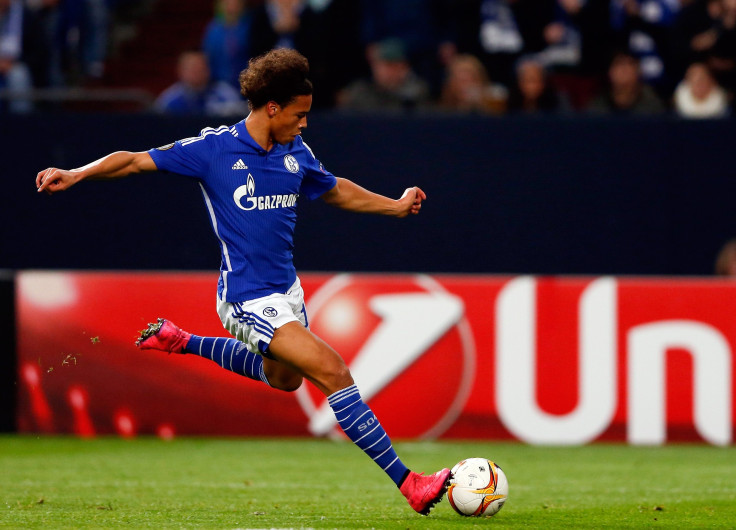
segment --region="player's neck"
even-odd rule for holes
[[[270,151],[275,144],[271,135],[270,122],[266,113],[263,109],[251,111],[245,121],[245,125],[248,132],[253,140],[266,151]]]

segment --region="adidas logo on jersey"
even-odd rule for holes
[[[238,160],[232,167],[233,170],[247,170],[248,168],[241,159],[238,159]]]

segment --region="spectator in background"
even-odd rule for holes
[[[439,95],[445,66],[456,52],[455,38],[456,3],[451,0],[360,0],[361,8],[362,37],[368,62],[372,62],[379,43],[389,39],[398,39],[404,47],[407,60],[412,70],[429,84],[433,96]]]
[[[41,79],[46,69],[46,57],[41,28],[32,12],[25,8],[22,0],[0,0],[0,90],[7,90],[10,94],[8,100],[0,99],[0,110],[6,107],[9,111],[20,113],[30,112],[34,106],[32,100],[19,97],[25,95],[36,85],[42,85]]]
[[[480,7],[481,13],[480,30],[481,58],[492,78],[506,86],[513,86],[516,78],[515,66],[520,57],[541,52],[547,46],[544,35],[544,29],[554,18],[554,5],[551,1],[541,2],[537,0],[482,0]]]
[[[284,48],[302,50],[304,42],[302,16],[307,7],[305,0],[264,0],[252,8],[252,30],[251,43],[253,56],[257,56],[265,53],[272,49]],[[324,34],[314,36],[319,39],[325,38]]]
[[[682,79],[688,66],[695,62],[707,62],[708,52],[715,42],[713,28],[717,25],[721,12],[721,0],[693,0],[681,7],[673,24],[671,48],[672,64],[677,79]]]
[[[338,93],[352,82],[370,74],[369,66],[364,51],[360,34],[361,24],[361,4],[355,0],[309,0],[300,14],[299,28],[294,39],[296,49],[306,56],[310,65],[310,75],[313,82],[320,89],[313,97],[313,110],[323,108],[334,108]]]
[[[109,8],[106,0],[40,0],[41,8],[47,11],[47,23],[51,25],[52,36],[50,78],[51,85],[59,87],[80,84],[86,81],[99,79],[103,76],[108,47],[109,19]]]
[[[726,242],[719,252],[715,264],[715,274],[719,276],[734,277],[736,276],[736,239],[732,239]]]
[[[537,56],[549,73],[551,85],[560,93],[565,95],[574,109],[583,109],[599,90],[604,81],[607,59],[609,55],[608,43],[610,37],[609,8],[606,2],[595,0],[552,0],[555,5],[554,19],[544,28],[545,47]]]
[[[678,85],[675,91],[673,100],[675,109],[678,115],[685,118],[722,118],[729,115],[729,103],[726,91],[718,85],[708,67],[702,63],[694,63],[687,70],[684,78]]]
[[[608,70],[609,85],[605,91],[594,99],[588,109],[595,113],[605,113],[621,115],[642,115],[662,113],[666,110],[662,102],[652,88],[645,84],[641,79],[639,58],[625,51],[615,53]]]
[[[675,81],[668,69],[671,32],[678,14],[680,0],[610,0],[611,16],[611,26],[614,33],[614,47],[621,49],[626,49],[640,60],[641,76],[644,82],[656,88],[660,96],[669,97]]]
[[[252,48],[252,41],[253,21],[250,11],[246,9],[245,0],[218,0],[218,13],[208,24],[205,30],[202,47],[207,57],[212,79],[228,83],[236,90],[239,85],[239,73],[247,67],[248,62],[255,54]]]
[[[247,105],[236,89],[222,81],[215,81],[211,79],[207,59],[204,53],[196,51],[190,51],[182,53],[179,58],[177,68],[179,80],[161,94],[154,104],[155,109],[159,112],[169,114],[194,114],[214,116],[242,115],[247,113]]]
[[[439,106],[446,110],[468,113],[499,114],[505,113],[508,96],[508,90],[501,85],[492,83],[489,79],[485,68],[479,59],[469,54],[461,54],[454,57],[448,65]]]
[[[511,91],[508,103],[508,110],[512,112],[528,114],[552,113],[566,110],[567,106],[559,95],[551,86],[548,81],[548,76],[542,63],[534,58],[522,58],[519,63],[516,72],[516,82]]]
[[[554,0],[555,7],[554,18],[544,27],[543,31],[545,46],[536,56],[548,70],[559,68],[564,69],[571,69],[576,67],[580,64],[582,53],[582,46],[581,33],[573,17],[581,10],[586,3],[585,0]]]
[[[268,49],[279,48],[285,48],[296,49],[297,35],[301,27],[301,16],[306,6],[305,0],[266,0],[258,10],[260,16],[257,16],[256,26],[257,30],[265,31],[267,41],[261,40],[258,53],[265,53]]]
[[[358,80],[350,84],[338,97],[338,106],[343,109],[354,110],[369,110],[402,111],[424,108],[428,107],[431,102],[431,96],[428,84],[418,76],[411,68],[402,42],[397,39],[388,39],[378,44],[370,62],[371,74],[371,80]]]
[[[708,13],[711,18],[711,22],[708,28],[693,37],[690,43],[691,49],[698,55],[700,60],[706,62],[720,84],[732,93],[736,92],[736,0],[720,0],[720,2],[708,4],[710,9]]]
[[[357,79],[369,75],[369,69],[360,38],[361,20],[361,5],[355,0],[263,0],[253,4],[248,14],[251,20],[249,42],[251,56],[255,57],[276,48],[288,48],[297,50],[307,58],[310,64],[310,74],[315,85],[322,88],[314,95],[313,108],[334,108],[338,92]]]
[[[315,85],[322,88],[314,95],[313,108],[334,108],[338,92],[357,79],[369,74],[368,64],[363,58],[362,44],[360,40],[360,3],[355,0],[265,0],[252,8],[252,29],[251,44],[253,56],[261,55],[272,49],[283,48],[295,49],[304,55],[310,63],[310,74]]]

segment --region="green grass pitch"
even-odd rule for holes
[[[173,440],[100,438],[89,440],[61,437],[0,436],[0,528],[90,528],[113,527],[144,528],[441,528],[736,528],[736,449],[695,445],[671,445],[655,449],[603,444],[569,448],[530,447],[521,444],[462,442],[395,443],[399,455],[411,468],[432,472],[467,457],[482,456],[498,461],[511,483],[509,501],[494,518],[464,518],[454,513],[445,498],[427,518],[414,513],[387,477],[351,443],[322,440],[277,440],[182,438]]]

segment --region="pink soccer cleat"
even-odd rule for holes
[[[440,501],[448,488],[451,475],[450,470],[445,468],[429,476],[425,476],[411,471],[401,486],[400,490],[414,510],[423,515],[428,515],[433,506]]]
[[[181,329],[171,322],[159,317],[156,323],[149,323],[147,329],[141,331],[140,335],[135,344],[142,350],[152,349],[181,354],[185,353],[184,349],[189,341],[191,334]]]

